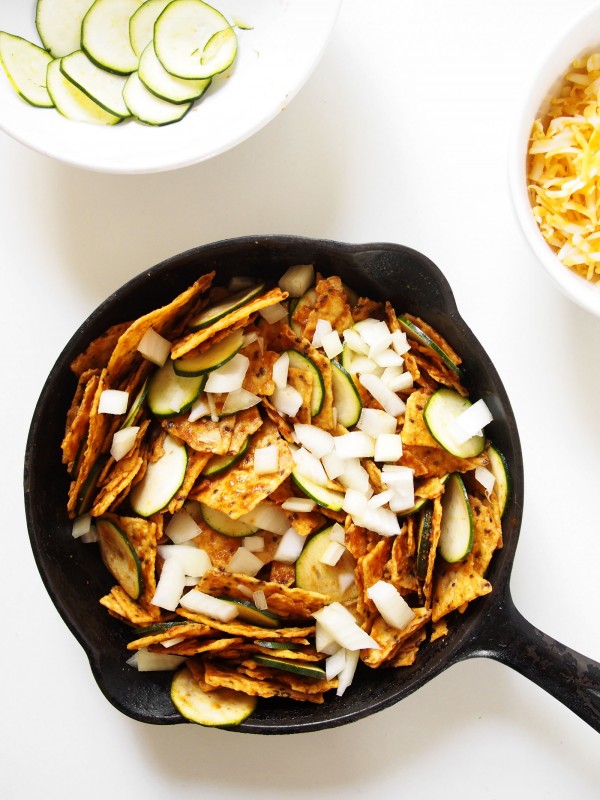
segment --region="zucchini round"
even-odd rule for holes
[[[194,678],[187,666],[183,666],[174,675],[171,685],[171,699],[178,712],[189,721],[205,726],[214,727],[232,727],[238,725],[251,715],[257,704],[257,698],[238,691],[227,689],[216,689],[210,692],[204,692]]]
[[[135,600],[139,598],[143,589],[143,575],[139,558],[132,544],[125,533],[116,523],[109,519],[100,517],[96,522],[96,528],[98,536],[98,542],[102,559],[106,567],[113,576],[130,597]]]

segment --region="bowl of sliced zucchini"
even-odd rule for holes
[[[215,5],[196,0],[39,0],[32,4],[7,0],[0,11],[0,128],[20,142],[41,153],[79,167],[112,173],[144,173],[175,169],[206,160],[242,142],[273,119],[299,91],[319,61],[335,23],[341,0],[292,0],[284,5],[276,0],[223,0]]]
[[[458,312],[449,285],[440,270],[424,255],[396,243],[350,244],[288,236],[260,236],[229,240],[194,248],[141,273],[114,293],[84,322],[60,354],[40,395],[30,428],[25,457],[25,503],[30,540],[40,573],[53,603],[86,652],[97,685],[115,707],[132,718],[152,724],[198,723],[247,733],[278,734],[308,732],[345,724],[391,706],[455,663],[474,656],[493,657],[532,679],[596,728],[600,727],[597,701],[599,666],[535,629],[516,611],[510,596],[510,573],[517,545],[523,505],[523,471],[517,426],[504,387],[491,361]]]

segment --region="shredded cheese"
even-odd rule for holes
[[[556,252],[562,263],[587,280],[600,283],[600,52],[574,62],[570,71],[565,75],[562,86],[557,96],[551,100],[546,116],[535,121],[531,132],[528,153],[528,186],[534,216],[546,241]]]

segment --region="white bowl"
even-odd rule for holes
[[[240,20],[252,26],[252,30],[238,30],[238,55],[231,69],[214,80],[207,93],[180,122],[162,127],[152,127],[129,120],[113,127],[99,126],[67,120],[54,110],[33,108],[17,96],[0,67],[0,128],[20,142],[43,154],[82,168],[110,173],[151,173],[183,167],[215,156],[240,143],[259,130],[283,110],[304,84],[320,59],[334,26],[341,0],[211,0],[213,4],[231,20]],[[39,37],[35,28],[35,0],[2,0],[0,7],[0,29],[39,44]]]
[[[545,241],[534,218],[527,190],[526,169],[526,157],[529,138],[533,122],[558,88],[572,61],[595,49],[600,50],[600,5],[596,5],[577,19],[549,51],[538,67],[525,93],[515,131],[510,145],[509,162],[510,182],[516,213],[528,243],[550,277],[566,296],[591,313],[600,316],[600,288],[571,271],[561,263],[552,249]]]

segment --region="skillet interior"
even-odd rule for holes
[[[343,698],[332,697],[322,705],[304,704],[283,700],[262,701],[254,715],[235,731],[269,734],[305,732],[345,724],[390,706],[463,657],[463,651],[487,622],[489,612],[508,598],[508,582],[520,528],[523,494],[523,470],[516,422],[500,378],[485,352],[458,313],[450,287],[438,268],[421,253],[397,244],[352,245],[298,237],[266,236],[230,240],[196,248],[174,257],[137,276],[107,299],[74,334],[55,364],[42,391],[32,421],[26,450],[24,484],[27,521],[32,547],[42,579],[55,606],[88,655],[94,677],[108,700],[126,715],[147,723],[172,724],[184,721],[173,709],[168,695],[169,673],[138,673],[123,663],[128,630],[98,608],[98,598],[108,591],[113,581],[102,565],[95,547],[85,547],[73,540],[65,510],[68,479],[59,459],[65,416],[76,384],[68,367],[74,356],[111,324],[133,318],[165,302],[207,270],[217,269],[219,283],[234,275],[277,277],[290,265],[311,262],[324,274],[339,274],[347,284],[368,297],[391,300],[395,307],[421,316],[441,332],[464,359],[468,386],[490,406],[495,420],[485,431],[504,453],[510,463],[513,491],[504,518],[504,548],[495,555],[488,576],[495,588],[491,594],[474,602],[465,615],[453,615],[450,636],[423,647],[413,667],[391,670],[361,669]]]

